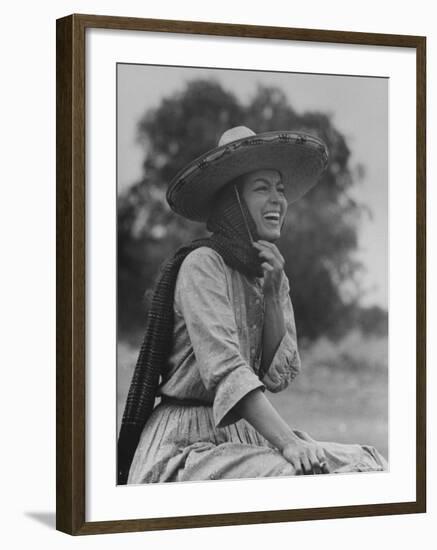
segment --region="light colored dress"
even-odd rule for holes
[[[298,373],[301,365],[297,345],[294,315],[289,293],[288,278],[283,275],[280,291],[286,330],[267,371],[260,379],[264,306],[262,279],[256,278],[251,279],[226,265],[220,255],[210,247],[200,247],[189,254],[182,263],[175,286],[173,348],[169,358],[168,374],[160,385],[159,394],[165,398],[154,410],[143,430],[131,467],[128,480],[128,484],[216,479],[232,479],[296,475],[293,466],[285,460],[279,452],[247,422],[237,416],[234,407],[245,395],[258,388],[275,392],[285,389]],[[330,472],[375,471],[388,469],[385,460],[373,447],[352,444],[318,443],[324,448]],[[315,442],[308,434],[295,430],[296,435],[308,441]]]

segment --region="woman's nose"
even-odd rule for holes
[[[275,189],[274,189],[270,191],[269,199],[270,201],[275,203],[275,204],[280,202],[280,193]]]

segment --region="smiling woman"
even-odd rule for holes
[[[288,204],[285,195],[285,188],[282,182],[281,174],[275,170],[260,170],[243,176],[240,188],[242,192],[242,196],[256,225],[257,231],[260,238],[269,241],[273,241],[279,239]]]
[[[167,200],[175,212],[191,220],[206,222],[211,237],[197,240],[182,248],[164,266],[154,292],[145,334],[127,399],[118,444],[118,480],[120,484],[321,474],[334,472],[383,471],[387,466],[383,457],[371,446],[317,442],[306,433],[290,428],[263,393],[265,389],[275,392],[285,389],[301,369],[289,283],[284,271],[284,260],[275,243],[279,239],[288,204],[298,199],[314,185],[327,165],[326,145],[315,137],[288,131],[257,134],[245,127],[235,127],[223,134],[217,147],[193,162],[176,175],[167,192]],[[156,396],[162,399],[154,409]]]

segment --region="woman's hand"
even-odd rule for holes
[[[262,240],[253,243],[253,246],[258,250],[260,257],[265,261],[261,264],[264,271],[264,290],[265,294],[278,295],[280,287],[285,261],[275,244]]]
[[[286,445],[282,450],[282,454],[286,460],[294,466],[297,475],[308,474],[316,474],[329,473],[329,469],[327,463],[324,451],[319,445],[301,439],[295,436],[295,439],[288,443]]]

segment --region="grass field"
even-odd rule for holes
[[[387,357],[387,338],[366,338],[357,332],[352,332],[337,344],[322,339],[307,348],[301,347],[302,371],[287,390],[277,394],[265,393],[290,426],[307,432],[313,437],[321,441],[332,441],[374,445],[388,460],[388,380]],[[117,385],[118,417],[119,423],[138,351],[122,341],[118,350],[118,376]]]

